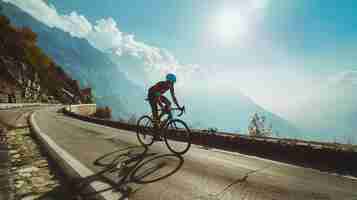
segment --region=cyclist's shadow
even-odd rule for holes
[[[79,180],[74,180],[75,191],[81,196],[85,198],[93,196],[99,193],[110,191],[116,192],[120,192],[123,197],[119,199],[124,199],[130,195],[140,190],[140,185],[143,184],[152,183],[161,180],[170,176],[177,172],[182,167],[184,160],[182,156],[174,154],[165,154],[149,153],[147,147],[139,146],[133,146],[117,150],[104,155],[95,160],[93,164],[96,166],[102,167],[102,170],[93,175]],[[106,186],[97,191],[91,191],[89,185],[95,182],[100,182],[105,183]]]

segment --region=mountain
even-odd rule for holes
[[[101,106],[108,105],[113,109],[113,115],[116,117],[129,117],[131,113],[141,114],[149,110],[149,105],[144,101],[145,95],[144,88],[138,86],[126,77],[125,72],[131,67],[135,67],[140,69],[140,63],[132,62],[125,60],[115,60],[109,55],[105,54],[91,46],[87,40],[75,38],[64,32],[58,29],[48,27],[12,5],[1,2],[0,4],[3,8],[2,12],[12,20],[12,22],[20,26],[27,26],[32,28],[38,35],[39,46],[68,72],[76,79],[80,80],[81,86],[88,86],[92,88],[97,104]],[[263,113],[272,124],[275,131],[279,131],[282,137],[299,137],[300,131],[286,120],[272,113],[265,110],[256,104],[250,99],[238,91],[234,93],[220,95],[212,94],[207,90],[202,89],[193,95],[183,95],[178,97],[183,103],[187,105],[187,115],[185,119],[189,120],[193,127],[202,128],[216,127],[223,131],[242,132],[246,132],[249,122],[250,116],[255,112]]]
[[[251,99],[243,94],[239,91],[233,91],[228,94],[217,91],[217,95],[212,95],[209,90],[202,90],[194,92],[194,95],[182,95],[182,101],[187,105],[187,116],[184,117],[200,128],[216,128],[222,131],[244,133],[246,132],[252,115],[257,112],[266,117],[268,124],[271,123],[273,127],[274,132],[279,132],[280,137],[285,137],[302,138],[301,131],[292,124],[286,120],[266,110],[258,105]]]
[[[55,28],[51,28],[43,24],[13,5],[0,1],[0,6],[3,8],[1,13],[10,18],[11,22],[17,26],[23,26],[30,27],[38,36],[38,45],[44,50],[46,54],[53,58],[66,72],[79,81],[82,87],[92,87],[97,104],[101,106],[107,105],[112,108],[114,117],[129,117],[130,113],[142,113],[145,105],[143,100],[145,96],[144,90],[128,80],[126,76],[119,70],[119,66],[111,61],[108,56],[90,45],[87,40],[76,38],[67,33]]]
[[[306,133],[310,133],[310,137],[317,140],[345,142],[352,142],[357,143],[357,138],[355,132],[357,128],[357,96],[355,92],[357,88],[355,81],[357,78],[357,72],[345,72],[344,75],[337,80],[331,81],[320,89],[322,90],[312,95],[303,103],[299,107],[296,112],[295,116],[291,118],[298,126],[304,128]]]

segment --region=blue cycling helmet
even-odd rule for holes
[[[176,76],[174,74],[170,73],[166,75],[166,80],[170,81],[174,83],[176,82]]]

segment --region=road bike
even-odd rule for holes
[[[159,109],[159,126],[156,130],[153,125],[154,124],[152,116],[148,115],[145,115],[139,118],[137,122],[137,137],[140,143],[145,146],[150,146],[156,141],[154,137],[162,136],[167,146],[170,151],[176,154],[182,155],[186,153],[189,149],[191,145],[191,132],[186,123],[182,120],[174,117],[161,109]],[[175,108],[171,108],[170,111],[180,111],[177,115],[177,117],[181,117],[185,112],[185,106],[183,109]]]

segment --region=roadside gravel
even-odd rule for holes
[[[3,126],[0,125],[0,200],[58,200],[63,199],[70,200],[79,198],[70,190],[71,187],[65,179],[64,176],[56,166],[49,158],[37,143],[36,138],[34,138],[29,128],[25,127],[13,129],[7,129]],[[28,113],[23,114],[27,115]]]

